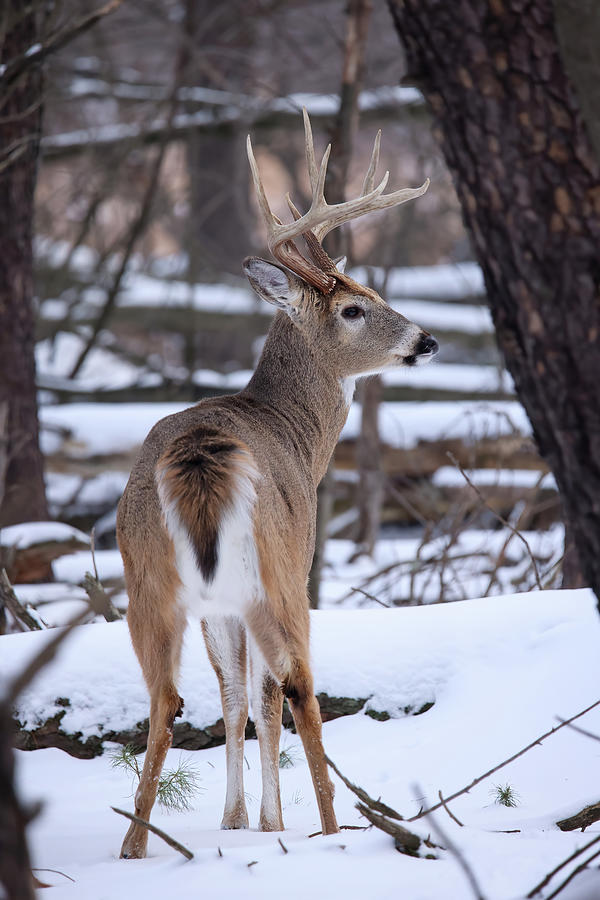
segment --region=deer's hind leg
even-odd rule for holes
[[[159,780],[166,755],[172,741],[174,719],[182,713],[183,701],[178,693],[175,681],[178,673],[186,617],[177,605],[176,595],[178,580],[174,563],[162,549],[162,554],[151,559],[149,555],[144,555],[148,565],[142,569],[139,559],[134,567],[128,554],[122,551],[130,600],[127,618],[133,645],[139,660],[150,695],[150,723],[146,756],[139,784],[135,794],[135,814],[148,821],[156,798]],[[148,833],[145,828],[132,823],[124,839],[120,855],[124,858],[142,858],[146,856]]]
[[[334,789],[330,779],[322,741],[322,723],[319,705],[314,693],[313,679],[309,663],[309,624],[308,601],[304,593],[293,595],[290,590],[288,606],[296,611],[293,619],[280,617],[264,603],[251,608],[247,620],[248,627],[260,649],[272,674],[277,678],[290,705],[298,733],[302,741],[314,787],[324,835],[339,832],[333,806]]]
[[[259,823],[260,831],[280,831],[284,830],[281,805],[279,777],[279,746],[282,718],[283,692],[280,684],[273,676],[257,644],[253,640],[250,646],[252,717],[255,724],[260,750],[262,778],[262,796]]]
[[[226,735],[227,788],[224,813],[221,825],[223,829],[248,829],[248,816],[245,802],[243,776],[244,740],[248,715],[246,630],[241,620],[234,616],[203,619],[202,626],[208,655],[219,682]]]

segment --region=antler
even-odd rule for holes
[[[319,167],[316,163],[312,131],[308,113],[303,108],[306,156],[311,185],[312,197],[310,208],[304,215],[300,214],[288,195],[286,199],[294,217],[293,223],[284,224],[272,213],[262,184],[249,135],[247,141],[247,152],[259,206],[267,228],[267,242],[270,251],[275,258],[323,293],[329,293],[336,284],[335,267],[320,245],[325,235],[342,224],[372,211],[395,206],[422,195],[429,187],[429,178],[421,187],[413,189],[402,189],[386,195],[382,194],[390,177],[387,171],[380,183],[374,188],[374,175],[378,163],[381,132],[377,133],[369,166],[364,181],[361,195],[355,199],[340,203],[329,205],[324,198],[324,186],[331,145],[327,146]],[[303,234],[318,266],[306,260],[294,245],[293,240]]]

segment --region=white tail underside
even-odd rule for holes
[[[257,496],[255,484],[259,474],[253,463],[237,461],[234,476],[233,501],[223,514],[219,529],[217,544],[218,559],[213,579],[207,582],[198,566],[190,538],[181,520],[176,505],[168,496],[163,478],[157,475],[157,487],[166,527],[174,545],[177,570],[181,581],[178,598],[182,606],[192,614],[200,618],[219,616],[237,616],[243,619],[248,606],[262,597],[263,591],[254,532],[254,514]]]

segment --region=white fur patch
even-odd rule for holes
[[[341,379],[340,382],[346,406],[349,408],[352,402],[354,395],[357,377],[358,376],[347,376]]]
[[[255,483],[260,474],[252,462],[236,462],[236,471],[234,475],[233,502],[225,512],[220,525],[218,539],[218,560],[213,579],[207,583],[199,569],[189,536],[181,521],[176,506],[167,495],[163,478],[157,475],[157,487],[167,529],[174,543],[177,569],[182,584],[179,593],[179,600],[191,613],[201,618],[219,616],[238,616],[242,619],[249,605],[261,598],[263,593],[257,551],[254,536],[253,520],[256,497]]]
[[[421,366],[431,362],[435,354],[433,353],[426,354],[421,354],[416,357],[414,365]]]

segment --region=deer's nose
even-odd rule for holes
[[[437,353],[439,349],[438,341],[430,335],[422,335],[418,342],[416,350],[416,355],[433,355]]]

